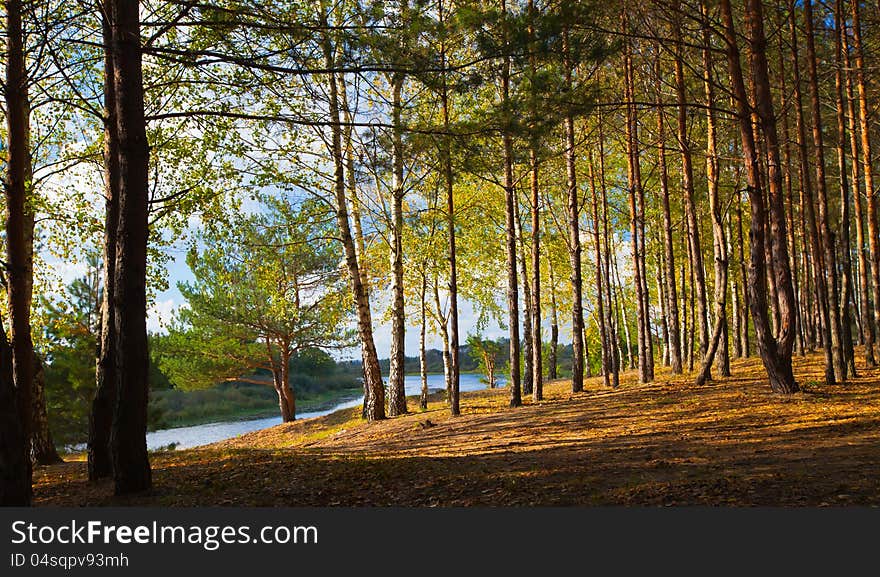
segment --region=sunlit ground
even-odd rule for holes
[[[569,382],[558,381],[545,386],[545,401],[510,410],[506,389],[463,394],[462,417],[451,418],[442,398],[434,398],[425,413],[410,398],[410,415],[377,423],[362,422],[356,410],[342,411],[320,418],[283,425],[199,449],[153,454],[154,491],[124,499],[112,497],[112,482],[88,484],[83,460],[36,470],[35,502],[39,505],[234,505],[266,506],[387,505],[426,506],[495,505],[880,505],[880,369],[865,370],[858,352],[859,379],[832,388],[822,384],[822,353],[795,359],[795,374],[804,391],[786,398],[771,393],[758,358],[732,362],[733,376],[697,389],[687,377],[672,378],[666,369],[658,369],[655,383],[638,386],[633,372],[624,374],[619,390],[604,390],[600,377],[587,380],[585,393],[571,394]]]

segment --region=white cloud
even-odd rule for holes
[[[165,329],[164,325],[170,321],[178,307],[178,305],[174,299],[166,299],[164,300],[158,300],[149,307],[147,315],[147,328],[149,332],[159,332]]]

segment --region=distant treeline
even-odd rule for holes
[[[561,377],[571,375],[573,351],[571,344],[557,346],[558,375]],[[471,349],[467,344],[462,344],[459,349],[460,368],[464,372],[479,372],[479,363],[477,358],[471,354]],[[426,349],[427,373],[440,373],[444,372],[443,357],[443,351],[436,349]],[[495,341],[499,346],[499,351],[497,359],[497,367],[501,373],[509,373],[509,338],[500,338]],[[420,374],[420,362],[418,356],[407,356],[405,360],[405,373],[410,374]],[[346,366],[353,371],[360,371],[361,364],[360,360],[340,362],[340,366]],[[379,361],[383,376],[388,376],[390,369],[390,360],[386,358]],[[549,355],[549,346],[544,346],[543,357],[546,361]],[[596,359],[589,359],[595,362],[595,370],[598,371],[599,362],[598,355]]]

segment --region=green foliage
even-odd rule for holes
[[[469,334],[466,341],[471,358],[478,363],[478,370],[488,376],[484,379],[490,387],[494,389],[498,366],[498,359],[503,349],[502,345],[499,341],[484,339],[481,335]]]
[[[48,301],[43,295],[40,306],[43,311],[43,329],[37,340],[40,354],[44,355],[45,383],[49,425],[56,442],[61,447],[82,443],[87,439],[90,405],[95,392],[96,380],[95,365],[98,340],[99,306],[101,294],[94,272],[71,282],[56,302]],[[150,363],[150,390],[168,388],[168,380],[155,364]],[[151,406],[148,412],[148,427],[161,428],[164,424],[162,408]],[[99,263],[92,261],[93,266],[98,267]]]
[[[266,212],[247,216],[235,215],[222,222],[212,222],[199,238],[200,246],[193,245],[186,259],[196,280],[177,285],[188,304],[179,312],[167,335],[160,336],[154,353],[159,365],[177,387],[190,390],[209,387],[221,381],[256,376],[258,370],[277,370],[280,360],[295,352],[313,348],[343,347],[351,344],[351,332],[340,328],[346,326],[351,314],[350,301],[342,283],[335,247],[331,241],[331,216],[316,203],[307,201],[298,206],[278,200],[265,199]],[[321,360],[312,352],[314,362]]]

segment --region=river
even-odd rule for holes
[[[150,450],[170,445],[174,443],[179,450],[212,443],[231,438],[250,432],[278,425],[282,422],[280,415],[273,417],[212,423],[154,431],[147,434],[147,445]],[[343,401],[325,410],[296,414],[297,419],[311,418],[325,415],[341,409],[359,406],[362,402],[363,396]],[[487,385],[480,380],[484,375],[472,374],[462,374],[460,380],[460,390],[464,392],[485,389]],[[406,395],[418,395],[421,389],[421,378],[417,375],[407,375],[405,379]],[[433,390],[441,390],[445,388],[444,376],[440,374],[428,375],[428,387]],[[503,386],[507,383],[504,376],[500,375],[496,377],[499,386]]]

